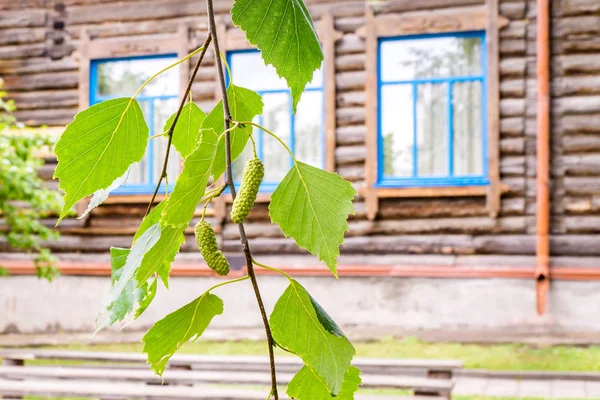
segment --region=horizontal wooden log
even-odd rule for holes
[[[379,203],[379,215],[381,219],[414,218],[433,218],[456,217],[467,217],[484,216],[488,215],[486,208],[485,199],[482,197],[471,197],[467,198],[432,198],[427,200],[410,198],[397,198],[381,199]]]
[[[506,39],[500,41],[499,51],[502,56],[505,56],[512,55],[510,56],[523,55],[526,53],[527,47],[527,41],[524,39]]]
[[[566,216],[562,217],[563,223],[568,233],[600,233],[600,216],[595,215],[587,215],[585,216]]]
[[[526,38],[526,30],[528,21],[522,20],[515,20],[503,14],[502,15],[511,19],[508,25],[501,29],[499,33],[500,40],[507,39],[521,39]]]
[[[553,13],[557,16],[571,16],[588,15],[600,11],[600,3],[594,0],[563,0],[558,3],[556,7],[553,8]]]
[[[348,108],[338,108],[336,111],[336,118],[338,126],[355,125],[364,125],[365,121],[365,112],[363,107],[352,107]]]
[[[552,83],[552,94],[557,97],[563,96],[600,94],[600,75],[568,76],[561,76],[557,74]]]
[[[503,176],[521,176],[525,174],[525,156],[506,156],[501,158],[500,165],[500,171]]]
[[[29,126],[39,126],[43,125],[54,126],[64,126],[73,121],[73,118],[78,111],[78,108],[74,108],[54,109],[44,109],[30,110],[16,111],[14,114],[17,120]]]
[[[67,24],[66,31],[73,39],[79,39],[84,28],[92,39],[126,36],[145,35],[161,33],[176,33],[180,25],[187,25],[192,30],[202,29],[205,33],[207,29],[207,22],[195,17],[187,17],[183,17],[164,19],[157,19],[145,21],[123,22],[114,22],[104,25],[88,25],[84,26],[78,25],[72,26]]]
[[[31,44],[16,45],[8,46],[4,46],[0,47],[0,59],[5,60],[34,57],[39,57],[47,55],[47,47],[46,43],[35,43]]]
[[[563,156],[560,161],[564,169],[564,173],[568,175],[600,175],[600,154],[596,153],[588,153],[590,154],[567,155]]]
[[[366,47],[364,39],[357,34],[345,34],[340,40],[336,42],[335,49],[336,55],[352,54],[363,53],[366,51]]]
[[[366,151],[365,146],[345,146],[343,147],[337,147],[335,151],[336,161],[338,165],[345,165],[350,164],[363,163],[365,159]]]
[[[504,198],[501,202],[501,215],[520,215],[524,214],[525,208],[525,199],[521,198]]]
[[[552,110],[554,114],[560,116],[564,115],[595,114],[600,112],[600,96],[596,95],[597,96],[586,96],[566,97],[562,97],[554,99],[552,105],[553,109]]]
[[[596,73],[600,72],[600,66],[597,62],[596,55],[592,54],[576,54],[574,55],[560,55],[553,58],[552,67],[553,65],[553,73],[557,75],[581,74],[586,73]]]
[[[336,103],[338,108],[344,108],[360,106],[364,106],[366,99],[366,93],[363,91],[354,91],[350,92],[343,92],[339,93],[336,97]]]
[[[600,195],[600,180],[596,177],[574,177],[566,176],[563,181],[564,188],[567,194],[578,195]]]
[[[501,57],[499,68],[500,73],[501,77],[524,77],[526,73],[527,63],[525,58],[521,57],[511,58],[513,57]]]
[[[78,106],[79,96],[77,90],[53,90],[49,91],[19,92],[13,92],[7,97],[14,100],[18,110],[43,109],[72,108]]]
[[[584,36],[576,38],[568,39],[558,39],[552,42],[552,53],[555,54],[583,53],[584,52],[594,52],[600,50],[600,38],[595,34],[590,34],[593,36]]]
[[[502,98],[519,98],[524,97],[526,87],[525,83],[525,79],[502,79],[500,83],[500,94]]]
[[[516,196],[521,196],[525,194],[526,185],[526,181],[524,177],[518,177],[506,177],[502,179],[502,183],[507,184],[508,188],[506,195],[511,196],[509,195]]]
[[[502,135],[513,136],[519,136],[523,134],[525,129],[525,123],[524,118],[520,117],[513,117],[509,118],[500,118],[500,131]]]
[[[502,155],[519,155],[524,154],[525,150],[525,139],[522,137],[514,137],[509,138],[504,138],[500,140],[500,150]]]
[[[583,34],[600,34],[600,16],[594,15],[583,15],[575,17],[569,17],[557,18],[553,20],[553,25],[552,34],[553,38],[568,38],[573,35],[576,38]]]
[[[338,146],[350,145],[363,144],[365,139],[366,131],[366,127],[363,125],[350,125],[348,126],[338,127],[336,130],[336,141]]]
[[[336,168],[337,173],[345,179],[352,182],[366,179],[365,178],[365,169],[363,165],[341,165]]]
[[[525,1],[520,1],[518,2],[501,2],[499,9],[499,14],[509,19],[514,20],[524,19],[526,14],[526,10],[527,10]]]
[[[353,32],[357,30],[361,26],[365,24],[365,18],[362,16],[358,17],[353,17],[339,18],[335,19],[335,29],[342,32],[347,33]]]
[[[28,75],[6,76],[4,79],[4,89],[9,92],[14,91],[52,89],[64,89],[77,88],[79,79],[78,79],[78,72],[57,72],[55,73],[48,73]]]
[[[18,75],[42,73],[71,71],[77,71],[78,67],[78,61],[73,57],[66,57],[56,61],[46,57],[34,57],[33,58],[6,60],[0,60],[0,73],[5,78],[9,75]]]
[[[366,53],[358,53],[356,54],[352,54],[340,55],[336,57],[335,62],[336,71],[361,71],[365,69]]]
[[[6,29],[1,31],[0,38],[0,46],[9,45],[14,45],[36,43],[45,41],[46,35],[46,28],[15,28],[13,29]]]
[[[525,114],[525,108],[526,106],[525,99],[516,99],[510,98],[512,99],[501,99],[500,104],[500,117],[508,117],[521,116]]]
[[[340,91],[360,90],[364,90],[366,77],[364,71],[355,71],[353,72],[341,72],[336,75],[336,88]]]
[[[565,135],[561,138],[563,149],[565,153],[584,152],[595,152],[600,151],[600,136],[596,135]]]
[[[475,6],[484,4],[484,0],[422,0],[417,2],[409,0],[389,0],[377,6],[377,11],[381,13],[407,12],[411,11],[432,10],[442,9],[450,7],[454,7]]]
[[[595,134],[600,132],[600,115],[595,114],[593,115],[587,115],[584,117],[577,115],[566,115],[559,119],[556,124],[559,130],[565,133],[573,133],[578,134],[587,133],[591,133]]]
[[[0,29],[23,27],[34,27],[43,26],[47,23],[48,13],[45,9],[29,9],[25,11],[3,11],[0,15]]]

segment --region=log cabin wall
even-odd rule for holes
[[[342,264],[376,264],[432,266],[523,267],[523,277],[532,277],[535,263],[536,127],[535,0],[500,0],[497,10],[503,22],[499,34],[499,169],[501,196],[497,213],[490,213],[485,193],[439,197],[379,197],[376,218],[368,219],[365,196],[368,192],[366,163],[367,147],[367,47],[364,33],[368,14],[363,1],[308,0],[309,8],[316,22],[329,14],[338,37],[335,41],[335,171],[352,182],[359,193],[355,203],[356,214],[350,220],[350,230],[342,250]],[[59,1],[25,0],[0,2],[0,75],[5,81],[5,88],[18,103],[17,119],[30,125],[65,126],[79,109],[79,67],[81,35],[84,29],[91,39],[148,37],[176,32],[184,23],[189,29],[189,51],[200,45],[206,36],[205,5],[194,0],[141,0],[115,1],[67,0]],[[600,229],[600,68],[596,61],[600,47],[600,8],[596,0],[553,0],[552,5],[552,63],[551,242],[552,264],[557,267],[597,267],[600,245],[597,234]],[[109,246],[127,247],[145,210],[146,196],[114,196],[84,220],[66,219],[60,224],[63,235],[59,242],[47,244],[65,260],[105,258]],[[368,6],[378,15],[402,15],[409,18],[426,14],[473,12],[485,8],[485,0],[386,0]],[[246,230],[256,254],[306,254],[269,222],[267,202],[260,202],[250,215]],[[206,63],[200,68],[193,91],[193,99],[207,112],[216,102],[214,59],[210,53]],[[211,214],[225,251],[231,254],[240,252],[237,229],[218,208],[230,206],[220,203]],[[226,16],[230,3],[217,2],[224,29],[232,29]],[[50,185],[55,161],[50,157],[41,173]],[[189,235],[182,252],[195,252],[195,243]],[[5,243],[0,243],[0,251],[11,251]],[[20,259],[18,253],[6,257]]]

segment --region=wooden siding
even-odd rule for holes
[[[328,166],[350,181],[359,192],[346,241],[341,251],[345,255],[375,254],[392,255],[399,265],[405,257],[421,257],[423,265],[435,264],[440,256],[477,256],[483,265],[514,265],[514,260],[524,260],[525,266],[534,266],[536,194],[535,165],[536,111],[535,40],[535,0],[499,0],[498,71],[498,117],[498,145],[499,202],[491,216],[485,192],[391,193],[368,199],[369,170],[365,166],[374,128],[368,124],[366,102],[373,83],[373,73],[368,68],[368,14],[363,0],[314,0],[307,2],[316,21],[331,21],[335,38],[328,53],[336,56],[325,63],[334,70],[334,98],[326,100],[336,105],[329,143],[333,148]],[[38,0],[0,2],[0,75],[19,108],[16,116],[26,124],[59,126],[69,123],[80,106],[80,61],[85,55],[80,44],[88,40],[150,40],[161,35],[175,35],[182,24],[189,27],[189,52],[202,43],[206,34],[205,8],[192,0],[64,0],[61,6]],[[554,260],[569,256],[569,266],[589,266],[600,253],[600,81],[600,67],[597,60],[600,49],[600,8],[597,0],[555,0],[552,5],[551,250]],[[70,217],[61,224],[62,240],[47,245],[69,259],[80,253],[105,253],[110,246],[127,246],[144,212],[146,197],[113,197],[109,203],[99,207],[85,222]],[[485,0],[390,0],[377,3],[375,13],[407,24],[405,28],[413,32],[418,20],[435,24],[440,15],[451,15],[461,11],[480,19]],[[252,211],[246,228],[256,254],[306,254],[269,223],[267,198]],[[214,105],[216,92],[213,54],[209,53],[196,78],[192,97],[207,111]],[[216,204],[211,217],[226,252],[240,252],[237,231],[227,219],[228,203]],[[231,3],[217,1],[217,8],[222,15],[222,29],[232,28],[226,13]],[[40,174],[49,180],[47,185],[57,187],[50,181],[55,161],[50,156]],[[367,201],[378,201],[378,211],[375,220],[367,220]],[[189,235],[182,252],[195,252],[194,242]],[[13,252],[5,242],[0,241],[0,252]]]

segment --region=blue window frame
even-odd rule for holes
[[[90,68],[89,103],[93,105],[103,101],[115,98],[132,96],[143,83],[156,72],[177,60],[177,55],[173,54],[102,59],[91,60]],[[149,136],[161,133],[167,118],[176,111],[179,94],[179,68],[173,68],[160,75],[147,85],[136,98],[140,105],[149,128]],[[126,183],[112,192],[115,194],[148,194],[153,193],[162,168],[163,156],[166,149],[167,138],[161,137],[149,140],[146,153],[142,161],[133,165],[128,172]],[[169,189],[171,189],[179,172],[180,161],[177,152],[173,151],[169,161],[168,170]],[[163,180],[161,191],[166,190],[166,185]]]
[[[264,104],[263,114],[254,121],[277,134],[290,148],[297,159],[320,168],[324,167],[324,118],[323,75],[321,70],[315,72],[312,82],[308,84],[297,107],[297,113],[293,114],[291,95],[285,81],[278,77],[273,67],[265,65],[259,52],[254,49],[227,52],[227,60],[231,69],[234,83],[255,91],[262,96]],[[265,176],[259,190],[272,193],[293,164],[292,159],[276,141],[261,129],[255,129],[254,136],[257,148],[257,154],[265,164]],[[254,155],[250,144],[233,165],[234,180],[239,183],[245,162]]]
[[[379,38],[378,49],[378,179],[376,187],[427,187],[488,185],[487,150],[485,31],[466,32]]]

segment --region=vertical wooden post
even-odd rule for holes
[[[537,234],[536,251],[536,294],[537,312],[541,315],[546,312],[547,295],[549,288],[549,221],[550,217],[549,210],[549,192],[550,112],[549,81],[549,0],[537,0],[537,37],[536,41],[537,59],[537,172],[536,182],[537,186],[536,207],[537,211],[536,218],[536,230]]]
[[[335,159],[336,139],[336,91],[335,68],[335,48],[336,34],[333,16],[329,13],[324,13],[319,24],[321,36],[320,39],[323,47],[324,59],[323,71],[324,71],[323,83],[324,87],[324,109],[325,117],[324,121],[325,143],[325,149],[324,154],[325,160],[325,169],[331,172],[335,172],[336,163]]]
[[[367,152],[365,163],[365,171],[366,185],[364,194],[366,206],[367,217],[372,221],[377,215],[379,206],[379,202],[376,191],[374,187],[377,181],[378,161],[378,123],[377,119],[378,99],[377,75],[378,55],[378,42],[374,12],[367,2],[366,9],[366,103],[365,105],[366,135],[365,139]]]
[[[487,70],[487,108],[488,174],[489,184],[487,196],[487,209],[490,216],[494,218],[496,217],[500,209],[501,184],[500,180],[499,163],[500,159],[499,144],[500,119],[499,110],[499,29],[498,0],[486,0],[486,24]]]

